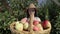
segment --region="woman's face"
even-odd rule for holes
[[[35,10],[36,9],[32,8],[28,10],[30,16],[31,12],[33,12],[35,15]]]

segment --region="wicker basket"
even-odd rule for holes
[[[29,34],[31,33],[28,31],[20,31],[20,32],[15,29],[15,22],[14,22],[10,24],[10,29],[12,33],[13,34]],[[49,28],[42,31],[32,31],[32,33],[31,34],[50,34],[51,28],[52,27]]]
[[[32,28],[34,16],[33,12],[31,12],[29,23],[29,28],[28,29],[30,30],[26,31],[17,31],[15,28],[15,22],[14,22],[10,25],[10,29],[12,33],[13,34],[50,34],[51,26],[50,24],[50,27],[42,31],[33,31],[33,26]]]
[[[33,12],[31,12],[29,23],[29,28],[28,29],[30,30],[26,31],[17,31],[15,28],[15,22],[11,23],[10,25],[10,29],[12,33],[13,34],[50,34],[51,28],[51,24],[50,27],[42,31],[33,31],[33,26],[32,28],[34,16]]]

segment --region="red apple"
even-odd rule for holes
[[[39,24],[39,21],[34,20],[33,25],[35,25]]]
[[[52,26],[51,25],[49,21],[47,20],[45,20],[45,22],[44,20],[42,24],[43,28],[45,28]]]
[[[36,26],[34,26],[33,29],[35,31],[39,31],[39,28]]]

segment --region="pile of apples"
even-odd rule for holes
[[[41,23],[40,24],[41,20],[37,19],[39,20],[34,20],[33,23],[33,31],[43,31],[44,29],[42,28],[46,28],[49,27],[49,21],[47,20],[45,20]],[[25,18],[20,21],[22,22],[17,21],[16,24],[15,28],[17,28],[15,29],[19,31],[28,30],[29,25],[29,21],[28,23],[27,18]]]
[[[28,30],[28,26],[29,26],[28,22],[26,22],[26,19],[23,19],[20,21],[15,22],[15,29],[19,31]]]

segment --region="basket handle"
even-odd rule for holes
[[[34,16],[34,12],[32,11],[31,10],[30,15],[29,26],[29,30],[30,34],[32,34],[33,30],[33,24]]]

